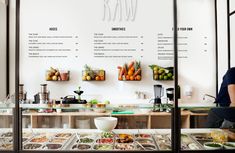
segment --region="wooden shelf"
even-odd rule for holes
[[[91,111],[92,112],[63,112],[59,113],[55,112],[51,113],[40,113],[34,110],[32,111],[23,113],[23,117],[28,117],[30,121],[30,123],[33,128],[37,128],[41,125],[41,121],[43,117],[48,117],[52,119],[51,121],[54,121],[55,116],[56,117],[63,119],[68,124],[70,128],[75,128],[75,118],[82,118],[82,117],[86,118],[90,118],[91,122],[95,117],[102,116],[112,116],[120,118],[127,118],[130,123],[128,122],[130,124],[134,124],[134,120],[138,121],[138,119],[142,119],[144,118],[146,123],[146,127],[149,129],[154,128],[170,128],[171,124],[171,113],[163,112],[152,112],[146,113],[140,112],[136,112],[133,114],[112,114],[111,110],[104,113],[99,113]],[[185,110],[186,111],[181,111],[181,124],[182,128],[190,128],[190,117],[205,117],[209,114],[205,113],[192,113],[191,111]],[[3,117],[12,118],[12,114],[6,113],[0,113],[0,116]]]

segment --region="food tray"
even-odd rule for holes
[[[3,138],[12,138],[13,136],[13,132],[8,131],[10,132],[5,132],[0,134],[0,137]]]
[[[23,148],[28,145],[42,145],[39,147],[35,149],[37,150],[41,150],[39,149],[48,150],[61,150],[65,148],[73,139],[74,134],[73,133],[69,133],[69,135],[62,133],[58,133],[52,134],[49,138],[46,134],[42,134],[41,132],[41,134],[34,136],[24,144]],[[33,150],[31,149],[24,149],[27,150]],[[33,140],[37,140],[35,141],[33,143]],[[41,143],[40,140],[40,139],[42,139]]]
[[[4,144],[0,144],[0,150],[12,150],[13,148],[13,144],[11,142],[10,144],[8,143],[6,144],[2,145]]]
[[[200,143],[196,141],[188,134],[181,134],[181,149],[184,150],[199,150],[203,149],[203,147]],[[169,134],[166,135],[170,141],[170,145],[171,143],[171,135]]]
[[[163,135],[157,134],[155,135],[154,136],[154,140],[157,145],[158,149],[161,150],[171,150],[171,141],[167,135],[165,134]]]
[[[212,142],[213,140],[213,139],[210,135],[210,133],[192,133],[194,134],[190,134],[190,135],[192,138],[203,146],[204,144],[204,143],[208,142]]]
[[[147,136],[147,139],[143,137],[143,138],[137,136],[137,134],[119,134],[107,135],[105,136],[101,134],[93,135],[88,135],[82,136],[83,134],[80,134],[81,138],[79,139],[90,138],[88,139],[93,139],[94,141],[86,143],[85,144],[83,140],[81,144],[81,142],[78,142],[76,135],[71,143],[67,146],[67,149],[72,150],[118,150],[122,151],[127,150],[143,150],[136,141],[140,140],[144,140],[152,142],[148,144],[147,142],[141,144],[147,147],[146,150],[158,150],[158,148],[151,134],[146,134],[142,136]],[[130,142],[126,141],[126,143],[118,143],[117,140],[123,138],[125,138],[124,137],[133,139]],[[109,141],[107,143],[103,142],[100,142],[100,140],[112,140],[111,142]],[[151,147],[153,147],[148,149],[149,145]],[[112,138],[106,138],[110,136]],[[77,148],[80,147],[82,148]]]
[[[41,150],[43,145],[44,144],[34,143],[27,143],[23,145],[23,150]],[[30,147],[30,148],[29,149],[29,147]]]

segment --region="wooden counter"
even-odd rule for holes
[[[70,128],[75,128],[75,122],[77,118],[90,118],[91,121],[93,121],[93,117],[94,118],[98,116],[114,116],[120,118],[127,118],[128,120],[128,124],[134,124],[134,123],[137,119],[138,121],[146,123],[146,128],[150,129],[153,128],[157,129],[160,128],[171,128],[171,113],[163,112],[151,112],[147,113],[139,112],[134,112],[134,114],[111,114],[111,111],[110,111],[103,113],[99,113],[91,111],[75,112],[63,112],[59,113],[55,112],[51,113],[38,113],[38,112],[34,110],[35,111],[25,112],[23,114],[23,118],[29,118],[32,128],[36,128],[40,127],[41,123],[43,117],[49,117],[53,118],[54,117],[58,117],[63,118],[63,122],[67,123],[68,124]],[[187,110],[183,110],[185,111],[181,111],[181,127],[184,128],[190,128],[190,118],[193,117],[207,116],[209,114],[205,113],[194,113]],[[11,117],[12,117],[12,114],[6,113],[0,113],[0,116]],[[91,122],[91,124],[95,124],[93,123]],[[134,127],[135,125],[131,126]]]

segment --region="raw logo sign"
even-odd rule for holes
[[[104,0],[103,10],[104,12],[103,17],[103,21],[135,21],[137,10],[137,6],[138,0]]]

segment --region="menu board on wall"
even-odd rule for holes
[[[136,90],[144,91],[151,98],[153,91],[153,85],[158,82],[152,80],[152,72],[148,65],[155,64],[162,66],[173,66],[173,0],[68,0],[21,0],[21,10],[20,14],[21,18],[20,34],[21,82],[25,84],[26,90],[30,90],[29,95],[32,95],[37,92],[39,88],[39,84],[45,82],[45,71],[51,66],[71,70],[71,81],[62,84],[48,83],[51,90],[52,97],[56,98],[70,94],[79,84],[89,94],[93,93],[104,96],[110,99],[119,97],[130,98]],[[191,44],[195,34],[202,34],[196,30],[200,30],[201,26],[195,27],[196,20],[189,24],[187,20],[180,25],[178,30],[186,34],[180,36],[179,45],[184,46],[179,48],[179,57],[188,63],[195,54],[190,53],[195,50],[195,45]],[[117,66],[133,60],[137,60],[141,61],[142,68],[142,79],[140,82],[128,83],[117,81]],[[105,69],[107,74],[107,80],[101,84],[93,83],[86,83],[81,81],[81,72],[85,63],[94,67]],[[205,52],[210,48],[206,47],[201,42],[196,44],[199,50]],[[164,85],[168,86],[172,86],[173,82],[165,82]],[[208,33],[203,33],[202,37],[204,40]],[[34,77],[34,82],[30,81]],[[203,27],[206,29],[210,27]]]

